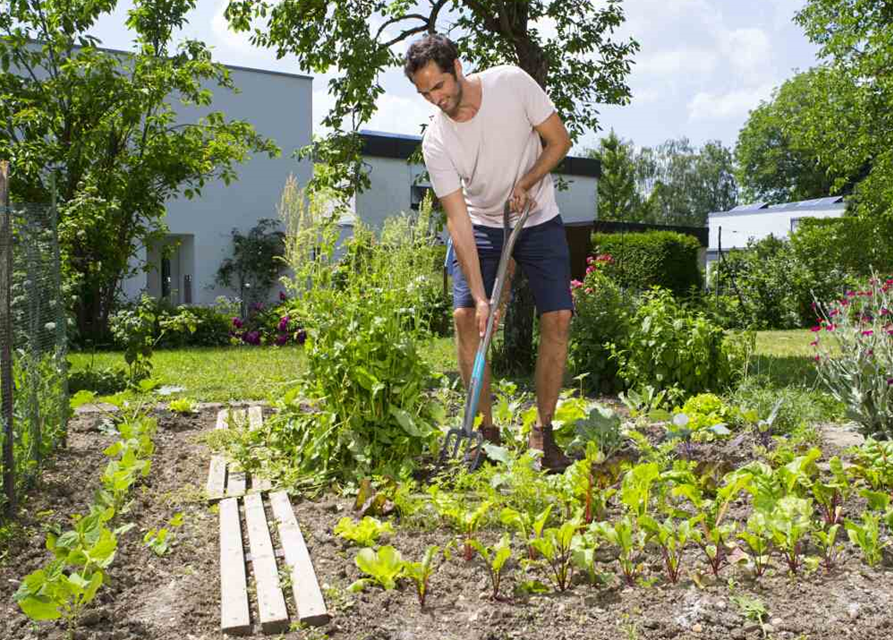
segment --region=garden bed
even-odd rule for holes
[[[491,601],[486,569],[479,555],[467,563],[457,548],[432,576],[426,608],[420,608],[411,582],[391,591],[371,586],[356,594],[347,588],[362,575],[353,561],[357,551],[332,532],[341,517],[355,515],[352,499],[328,495],[316,500],[292,498],[333,620],[319,629],[290,632],[288,637],[384,640],[536,638],[540,640],[567,638],[844,638],[885,639],[893,636],[893,570],[887,565],[869,568],[856,548],[847,543],[834,571],[804,571],[792,578],[776,555],[767,574],[756,582],[744,567],[727,566],[716,580],[711,576],[698,549],[692,545],[686,552],[679,584],[665,584],[659,552],[649,552],[642,578],[655,581],[652,586],[626,587],[616,572],[617,564],[607,552],[599,565],[602,582],[591,586],[580,572],[566,593],[522,594],[515,587],[531,577],[549,583],[542,569],[525,570],[515,559],[523,555],[516,540],[505,573],[502,601]],[[103,639],[219,638],[219,578],[216,510],[201,499],[210,453],[200,438],[215,426],[216,408],[207,408],[191,418],[158,411],[157,450],[145,486],[136,489],[132,511],[122,519],[137,526],[121,538],[117,556],[109,572],[111,582],[85,614],[77,637]],[[101,414],[87,413],[72,420],[69,449],[59,453],[28,501],[20,533],[0,555],[0,638],[62,638],[63,628],[53,623],[32,624],[11,600],[19,579],[46,562],[45,531],[54,525],[65,526],[67,514],[83,511],[90,503],[105,459],[101,450],[115,439],[100,429]],[[446,546],[457,534],[430,521],[424,528],[400,526],[388,541],[408,559],[420,560],[427,545]],[[145,530],[162,525],[181,511],[185,524],[174,531],[177,543],[168,556],[157,557],[142,543]],[[728,440],[698,446],[697,459],[742,463],[753,442]],[[767,615],[746,617],[741,597],[763,604]],[[843,515],[856,518],[862,505],[856,497]],[[479,534],[485,544],[495,543],[499,532],[490,529]],[[840,452],[834,445],[826,446],[825,456]]]

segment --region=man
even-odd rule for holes
[[[428,35],[410,45],[403,70],[423,97],[440,109],[425,132],[422,152],[433,187],[444,209],[455,255],[453,266],[453,303],[459,365],[464,381],[468,385],[474,355],[486,327],[492,291],[503,241],[502,214],[506,200],[514,212],[522,212],[530,203],[531,213],[512,255],[528,277],[540,319],[540,341],[535,375],[538,417],[528,441],[529,448],[543,451],[542,467],[562,471],[570,462],[554,441],[551,424],[565,368],[569,327],[573,306],[570,291],[569,252],[550,173],[570,151],[570,138],[549,97],[526,72],[514,66],[500,66],[466,77],[463,73],[456,45],[443,35]],[[500,444],[499,428],[492,426],[489,365],[485,371],[479,409],[484,440]]]

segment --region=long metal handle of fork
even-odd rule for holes
[[[490,309],[485,334],[477,349],[473,365],[463,420],[463,429],[466,435],[470,436],[473,432],[474,419],[479,402],[483,381],[487,351],[495,328],[495,319],[505,280],[505,276],[514,246],[529,216],[531,207],[529,203],[512,229],[510,223],[510,202],[506,202],[503,214],[504,241],[499,263],[490,301]]]

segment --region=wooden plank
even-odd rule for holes
[[[248,408],[248,421],[250,430],[255,430],[261,428],[263,421],[262,412],[262,408],[256,404]],[[255,492],[263,492],[272,490],[272,482],[267,478],[258,478],[251,476],[251,490]]]
[[[264,633],[275,633],[287,630],[289,626],[288,615],[284,598],[279,582],[278,571],[261,495],[251,494],[244,497],[246,522],[252,559],[252,565],[256,583],[260,622]]]
[[[236,499],[224,499],[219,504],[221,611],[221,630],[225,633],[236,635],[250,634],[251,626],[248,603],[246,571],[243,550],[238,504]]]
[[[306,545],[287,494],[283,490],[269,494],[274,518],[277,522],[280,540],[291,575],[292,588],[300,622],[305,624],[314,625],[326,624],[330,618]]]
[[[216,501],[223,498],[225,485],[226,473],[226,462],[224,457],[220,455],[215,455],[211,457],[206,491],[208,500]]]
[[[234,470],[232,465],[230,463],[227,476],[228,476],[226,493],[227,497],[242,497],[246,492],[246,474],[241,469]]]

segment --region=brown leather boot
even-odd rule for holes
[[[543,455],[541,461],[542,468],[555,472],[562,472],[573,463],[562,451],[555,442],[551,424],[549,425],[532,427],[528,440],[528,445],[530,449],[542,451]]]
[[[483,438],[484,442],[493,444],[497,446],[502,446],[502,442],[500,428],[494,425],[488,426],[482,425],[479,430]],[[476,445],[469,448],[464,455],[464,460],[468,463],[475,458],[477,447]],[[492,462],[487,455],[486,450],[482,449],[480,453],[480,458],[479,462],[487,461]]]

